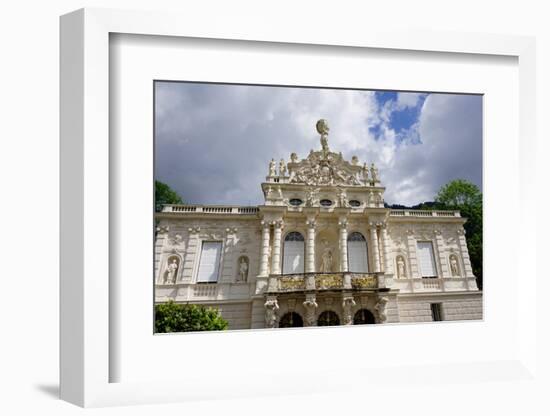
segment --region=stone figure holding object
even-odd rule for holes
[[[165,283],[168,284],[174,284],[175,282],[176,273],[178,268],[178,264],[176,259],[173,259],[171,263],[169,263],[167,267]]]

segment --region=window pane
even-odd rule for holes
[[[197,282],[217,282],[218,279],[222,242],[203,242],[197,276]]]
[[[363,238],[363,241],[359,240],[352,240],[348,241],[348,269],[350,272],[363,273],[368,273],[368,264],[367,247],[366,243]]]
[[[436,269],[432,243],[430,242],[418,242],[417,244],[418,256],[419,264],[422,277],[437,277],[437,273]]]
[[[285,241],[284,245],[283,266],[283,274],[304,273],[304,241]]]

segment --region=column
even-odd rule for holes
[[[410,265],[409,278],[420,278],[419,274],[417,258],[416,251],[416,242],[413,230],[407,230],[406,235],[407,233],[407,238],[408,254]]]
[[[284,225],[282,220],[274,221],[274,230],[273,247],[273,251],[271,263],[271,274],[277,275],[281,274],[281,263],[280,259],[281,251],[281,240],[282,230]]]
[[[468,250],[465,235],[464,229],[459,229],[457,232],[460,251],[462,256],[462,260],[464,265],[464,273],[465,277],[470,277],[468,278],[474,277]]]
[[[339,222],[340,240],[339,238],[340,260],[340,268],[341,272],[348,272],[347,244],[347,218],[342,218]]]
[[[393,274],[393,263],[390,257],[389,248],[389,242],[387,229],[387,225],[383,223],[381,230],[382,249],[384,260],[384,272],[387,274]]]
[[[307,232],[306,251],[306,256],[305,273],[311,273],[315,272],[315,229],[316,223],[314,219],[308,219],[306,222],[308,228]]]
[[[259,276],[264,277],[268,277],[268,258],[269,254],[270,234],[270,227],[268,221],[261,221],[262,231],[262,235],[261,256],[260,269]]]
[[[377,232],[377,228],[376,224],[372,223],[370,225],[370,237],[373,256],[372,254],[374,265],[373,263],[374,272],[376,273],[380,272],[380,259],[378,239]]]
[[[450,275],[447,261],[445,251],[444,243],[441,231],[436,229],[434,232],[436,243],[436,247],[440,266],[441,270],[441,274],[443,278],[447,278],[451,276]]]

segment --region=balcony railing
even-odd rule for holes
[[[306,291],[352,290],[370,290],[382,288],[380,283],[380,279],[383,273],[363,273],[340,272],[336,273],[311,273],[278,275],[271,275],[269,278],[267,292],[274,293],[280,293]]]
[[[394,209],[390,210],[390,216],[395,217],[459,217],[461,216],[459,211],[454,211],[420,210],[395,209]]]
[[[164,213],[193,214],[199,213],[212,214],[217,214],[250,215],[256,215],[259,211],[259,207],[249,206],[213,206],[191,205],[164,205],[162,211]]]

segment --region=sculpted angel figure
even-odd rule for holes
[[[290,158],[292,163],[296,163],[298,162],[298,158],[297,154],[293,152],[292,154],[291,152]]]

